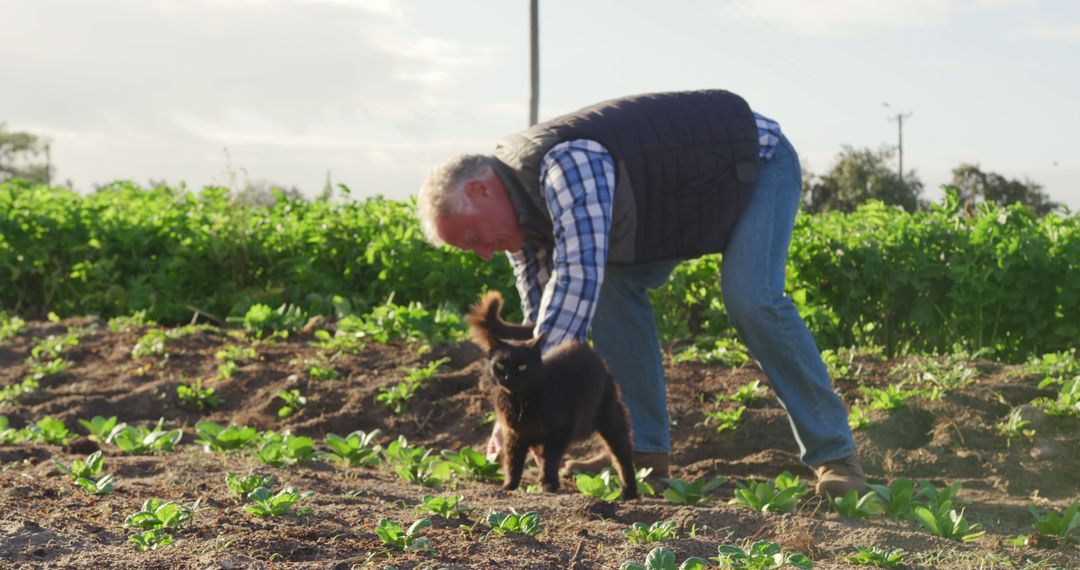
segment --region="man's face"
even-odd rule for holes
[[[450,245],[462,250],[474,252],[483,259],[488,260],[497,251],[517,251],[523,247],[523,235],[507,192],[496,175],[492,174],[487,177],[467,182],[464,189],[473,206],[471,213],[443,216],[436,219],[436,229],[441,239]]]

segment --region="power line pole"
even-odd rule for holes
[[[529,126],[536,124],[538,120],[539,78],[538,4],[539,0],[530,0],[530,52],[531,74],[531,88],[529,122]]]
[[[890,116],[890,121],[896,121],[898,124],[898,159],[899,157],[898,174],[899,178],[902,182],[904,180],[903,159],[903,137],[902,132],[904,119],[912,116],[912,112],[908,111],[909,112],[899,112],[895,115]],[[887,108],[892,108],[886,101],[882,105]]]

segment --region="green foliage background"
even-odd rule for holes
[[[506,261],[484,262],[471,254],[430,247],[421,237],[410,201],[400,202],[377,197],[359,201],[303,201],[278,193],[272,206],[243,205],[232,199],[227,189],[207,187],[198,193],[167,187],[146,188],[120,181],[84,197],[65,188],[9,182],[0,185],[0,308],[37,319],[52,311],[62,315],[93,314],[109,317],[147,309],[148,317],[165,323],[187,321],[195,309],[221,316],[240,316],[254,303],[297,305],[309,313],[334,314],[333,295],[343,296],[361,313],[392,298],[399,305],[415,302],[462,311],[487,288],[500,289],[516,307],[512,272]],[[884,346],[889,354],[950,350],[956,345],[1010,359],[1073,347],[1080,336],[1080,223],[1075,215],[1039,217],[1024,207],[981,204],[968,213],[951,192],[942,205],[911,213],[873,201],[853,211],[798,216],[788,264],[787,287],[822,348],[868,343]],[[720,300],[718,255],[681,264],[668,284],[653,295],[664,338],[732,334]]]

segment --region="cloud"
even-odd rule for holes
[[[939,27],[947,24],[960,14],[965,13],[999,10],[1033,4],[1033,0],[908,0],[901,2],[870,0],[724,0],[715,11],[716,17],[749,22],[765,22],[805,36],[848,36],[872,34],[875,30]]]
[[[1080,43],[1080,23],[1032,22],[1016,29],[1010,36],[1019,39],[1055,43]]]

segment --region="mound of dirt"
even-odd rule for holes
[[[330,360],[338,379],[312,380],[310,364],[323,361],[310,336],[254,343],[206,329],[168,341],[166,358],[133,360],[130,352],[145,328],[116,334],[94,319],[74,319],[58,323],[28,323],[26,333],[0,343],[0,385],[17,384],[28,372],[27,356],[37,339],[85,326],[89,332],[63,356],[73,363],[64,374],[45,380],[41,389],[0,411],[17,427],[51,414],[81,434],[77,419],[113,415],[130,424],[150,425],[160,419],[185,431],[179,450],[160,456],[126,456],[110,444],[103,447],[106,472],[116,475],[117,492],[99,497],[85,495],[57,472],[52,459],[68,462],[98,447],[83,436],[65,447],[25,444],[0,446],[0,559],[4,566],[95,568],[395,567],[400,568],[614,568],[627,559],[642,560],[655,544],[633,545],[622,534],[631,523],[676,520],[680,526],[679,537],[663,544],[679,558],[715,556],[718,544],[767,539],[809,555],[817,568],[852,568],[844,557],[855,545],[906,549],[910,568],[994,567],[1042,560],[1068,568],[1080,568],[1080,554],[1073,544],[1045,549],[1010,547],[1006,540],[1032,531],[1028,505],[1060,511],[1080,498],[1080,421],[1046,416],[1033,407],[1026,410],[1036,436],[1007,443],[994,427],[1015,407],[1050,393],[1014,367],[979,361],[976,382],[936,400],[913,399],[896,411],[872,414],[873,425],[855,433],[866,470],[875,483],[902,477],[931,481],[939,486],[961,481],[966,517],[989,531],[978,542],[961,544],[931,536],[914,522],[877,517],[859,520],[841,518],[817,498],[807,498],[793,514],[757,513],[727,504],[737,480],[771,478],[786,470],[812,480],[812,472],[802,464],[785,412],[771,394],[749,404],[736,431],[717,432],[704,415],[725,395],[764,375],[752,365],[736,368],[686,363],[667,366],[675,478],[726,477],[716,500],[705,506],[677,506],[655,496],[632,502],[600,503],[578,494],[568,480],[559,494],[501,493],[493,483],[461,481],[453,488],[433,490],[405,483],[390,469],[348,468],[316,462],[276,470],[244,454],[210,454],[193,444],[195,423],[203,419],[322,438],[329,433],[382,429],[385,443],[398,435],[432,449],[483,448],[490,430],[489,404],[477,389],[483,354],[470,343],[441,347],[420,356],[404,345],[376,345]],[[249,515],[224,484],[225,471],[273,474],[283,483],[311,492],[309,516],[262,519]],[[175,544],[157,551],[136,553],[121,522],[150,497],[200,504],[191,526],[178,532]],[[460,493],[471,514],[457,519],[432,518],[434,524],[422,533],[433,541],[435,553],[400,553],[386,549],[373,530],[383,517],[407,524],[424,515],[413,509],[424,494]],[[395,414],[374,399],[379,389],[399,383],[411,368],[443,357],[450,359],[437,378],[423,382],[403,413]],[[539,537],[489,535],[484,514],[511,510],[540,512],[543,532]],[[883,387],[897,380],[889,372],[900,363],[866,360],[856,381],[839,381],[837,388],[849,403],[859,396],[858,385]],[[175,387],[201,378],[224,399],[217,409],[201,411],[181,407]],[[218,379],[216,352],[229,345],[254,347],[258,358],[239,364],[232,377]],[[280,419],[278,391],[298,388],[309,402],[297,412]],[[586,454],[600,448],[597,440],[578,446],[573,453]]]

